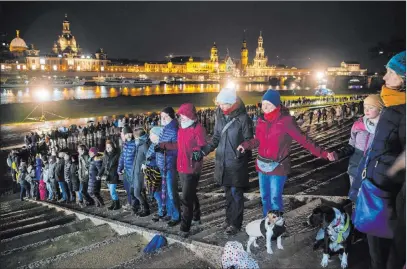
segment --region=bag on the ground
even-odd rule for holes
[[[158,235],[155,235],[149,243],[144,249],[144,253],[152,253],[161,248],[167,245],[167,241],[165,237],[157,234]]]
[[[243,246],[240,242],[234,241],[228,241],[225,245],[222,256],[222,268],[225,269],[258,269],[260,268],[256,260],[255,260],[244,250]]]

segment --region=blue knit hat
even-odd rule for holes
[[[218,103],[227,104],[232,104],[236,103],[237,98],[235,89],[227,88],[223,88],[219,93],[216,99],[217,104]]]
[[[387,63],[386,67],[391,69],[393,70],[399,75],[403,77],[407,76],[406,75],[406,51],[403,51],[392,57],[388,63]]]
[[[263,101],[267,101],[271,103],[275,106],[277,107],[278,106],[281,104],[280,95],[279,91],[274,90],[270,89],[263,95],[262,100]]]
[[[154,126],[152,129],[151,127],[150,134],[155,134],[156,136],[160,136],[160,134],[164,127],[160,126]]]

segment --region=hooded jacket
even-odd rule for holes
[[[197,118],[196,114],[196,110],[193,104],[187,103],[181,106],[178,112],[178,114],[184,115],[190,119],[195,121],[192,125],[186,128],[179,127],[178,132],[178,141],[177,146],[178,150],[177,161],[177,168],[178,172],[187,174],[200,173],[202,169],[203,160],[197,161],[192,161],[193,151],[202,151],[202,148],[207,145],[206,138],[206,132],[200,123],[196,121]]]
[[[132,174],[131,175],[132,182],[139,182],[139,181],[144,179],[144,175],[141,169],[142,164],[146,164],[146,156],[148,151],[149,145],[149,141],[147,137],[147,135],[139,138],[139,143],[136,144],[136,148],[135,155],[133,162]]]
[[[361,117],[354,123],[351,129],[351,136],[347,145],[339,150],[338,151],[338,157],[341,158],[352,155],[349,160],[348,174],[354,178],[357,176],[358,167],[361,159],[365,156],[368,149],[373,142],[376,126],[371,126],[367,118]]]
[[[304,134],[302,132],[293,118],[285,107],[281,106],[279,114],[271,121],[266,120],[263,115],[259,117],[256,128],[256,136],[254,145],[250,145],[247,142],[242,145],[246,149],[251,149],[258,146],[258,155],[263,158],[272,160],[278,162],[282,161],[280,165],[278,166],[271,172],[266,173],[260,170],[256,163],[256,170],[263,173],[270,175],[287,176],[291,170],[291,165],[289,156],[292,142],[294,138],[298,143],[317,157],[327,159],[328,152],[322,149],[312,141]]]
[[[78,172],[79,180],[82,182],[88,182],[89,180],[89,159],[90,159],[88,154],[84,154],[80,156],[78,161],[79,163],[79,168]]]

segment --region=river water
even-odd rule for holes
[[[69,88],[31,87],[33,88],[18,88],[14,89],[10,88],[1,88],[1,104],[26,103],[31,103],[51,101],[71,100],[76,99],[87,99],[110,98],[121,96],[144,96],[168,94],[193,93],[201,93],[218,92],[221,86],[218,84],[191,84],[173,85],[166,84],[162,85],[143,86],[133,87],[120,87],[98,86],[81,86]],[[244,91],[256,91],[261,92],[267,90],[270,85],[264,84],[247,84],[245,85],[237,85],[237,90]]]

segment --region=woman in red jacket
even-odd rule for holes
[[[179,109],[178,113],[180,116],[180,127],[177,135],[178,139],[176,143],[161,143],[160,147],[169,150],[178,149],[177,162],[177,169],[182,185],[182,195],[181,197],[182,211],[180,231],[184,236],[188,235],[192,223],[196,224],[200,224],[200,207],[197,195],[196,193],[202,167],[204,154],[207,145],[206,138],[206,134],[205,130],[197,120],[196,108],[190,103],[184,103]]]
[[[334,156],[316,145],[303,134],[294,119],[289,113],[288,109],[281,105],[280,95],[278,91],[272,90],[268,90],[264,95],[262,99],[262,111],[265,113],[259,117],[256,128],[256,135],[254,139],[242,143],[237,149],[241,152],[258,147],[258,154],[256,162],[256,168],[259,178],[259,184],[263,207],[263,215],[266,216],[269,210],[282,214],[284,209],[282,195],[285,182],[290,171],[290,161],[289,157],[291,144],[293,138],[295,140],[314,155],[326,159],[334,160]]]

